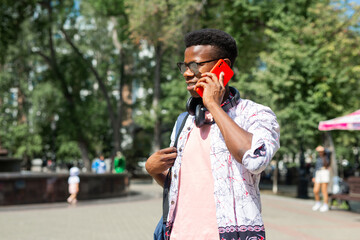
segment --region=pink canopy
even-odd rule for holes
[[[340,130],[360,130],[360,109],[358,110],[345,116],[340,117],[325,121],[321,121],[319,124],[318,129],[321,131]]]

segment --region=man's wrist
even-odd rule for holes
[[[221,108],[220,104],[218,104],[215,102],[209,104],[208,103],[206,107],[208,111],[211,112],[216,110],[221,109]]]

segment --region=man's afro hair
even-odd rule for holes
[[[215,29],[201,29],[194,31],[190,32],[185,35],[184,40],[186,48],[197,45],[209,45],[217,47],[218,50],[214,57],[225,58],[229,58],[231,62],[232,67],[237,56],[237,47],[236,42],[232,36],[223,31]]]

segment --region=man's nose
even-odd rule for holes
[[[186,67],[186,70],[183,74],[183,75],[185,78],[188,77],[193,77],[195,74],[191,71],[189,67]]]

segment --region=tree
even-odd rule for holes
[[[122,121],[127,119],[124,116],[124,101],[123,94],[124,85],[129,86],[129,80],[126,80],[128,74],[125,70],[126,67],[131,68],[131,58],[125,56],[127,49],[123,46],[129,43],[127,29],[128,20],[124,10],[123,0],[113,0],[108,2],[91,1],[88,6],[85,2],[83,5],[84,10],[81,15],[87,21],[91,21],[91,27],[95,31],[84,31],[80,29],[74,24],[67,31],[64,27],[60,27],[66,41],[82,61],[84,65],[95,78],[106,103],[106,107],[111,126],[113,139],[112,144],[112,157],[121,147],[121,137],[120,130],[122,126]],[[91,46],[87,46],[88,42],[77,41],[74,38],[82,33],[87,35],[92,34],[93,41],[90,42]],[[111,97],[114,88],[118,90],[119,97],[114,99]],[[89,47],[95,53],[91,56],[85,52]],[[112,83],[106,80],[108,77],[116,79]],[[101,27],[104,26],[112,26],[110,32],[105,28]],[[120,61],[114,65],[112,62]],[[118,51],[114,54],[115,49]],[[97,63],[93,63],[94,59]],[[105,37],[107,34],[109,37]]]
[[[90,169],[89,150],[114,152],[119,150],[121,140],[120,131],[122,121],[128,117],[123,115],[125,111],[123,102],[128,100],[121,96],[123,87],[125,83],[125,62],[132,58],[124,58],[127,45],[119,51],[119,43],[127,38],[126,27],[122,8],[113,8],[114,4],[121,7],[122,1],[111,1],[112,6],[93,0],[94,7],[90,4],[84,3],[82,8],[72,1],[63,1],[59,2],[47,0],[39,2],[35,5],[33,14],[29,14],[19,27],[22,37],[17,44],[24,47],[27,54],[24,63],[29,71],[18,79],[24,86],[34,88],[34,99],[29,99],[28,111],[36,109],[38,115],[33,122],[46,141],[44,148],[48,149],[47,145],[56,145],[51,147],[53,151],[61,151],[60,155],[65,156],[66,149],[72,149],[68,147],[60,147],[69,142],[77,142],[83,159],[87,168]],[[56,101],[46,94],[45,90],[54,93],[53,89],[60,89],[61,96],[57,95]],[[6,73],[19,72],[12,64],[9,56]],[[110,26],[111,23],[115,26],[110,31],[102,26]],[[108,118],[103,114],[107,108]],[[110,142],[112,144],[99,144],[103,142]],[[8,54],[16,56],[19,52]],[[72,150],[68,154],[75,156]],[[46,121],[36,121],[41,118]],[[109,136],[114,138],[109,141]],[[123,24],[119,28],[117,24]],[[106,123],[110,123],[110,129]],[[81,13],[79,9],[84,9]],[[13,87],[12,82],[9,87]]]
[[[267,22],[267,27],[264,33],[269,42],[266,49],[260,53],[260,64],[242,85],[246,84],[252,93],[258,93],[255,97],[269,104],[277,114],[281,127],[281,152],[297,152],[300,146],[304,148],[313,148],[319,140],[320,134],[317,130],[317,126],[320,120],[334,117],[354,110],[354,104],[359,107],[359,73],[358,68],[359,60],[358,56],[359,50],[359,32],[354,31],[359,21],[359,11],[348,17],[345,13],[345,8],[322,1],[315,1],[310,4],[306,2],[299,6],[299,2],[295,5],[288,3],[277,9],[277,14]],[[350,105],[349,97],[352,101]]]
[[[152,119],[154,124],[154,132],[153,151],[159,150],[161,148],[162,122],[161,106],[160,102],[161,96],[161,84],[164,78],[162,69],[163,63],[163,59],[165,52],[173,47],[178,47],[179,40],[183,39],[183,31],[186,31],[186,23],[190,15],[201,11],[206,1],[199,2],[189,0],[180,2],[173,0],[165,1],[157,0],[149,2],[149,1],[142,0],[140,1],[127,1],[129,21],[129,23],[131,34],[135,42],[139,43],[143,40],[146,40],[146,45],[154,52],[154,66],[152,102],[149,119]]]
[[[1,110],[0,123],[1,127],[0,134],[1,144],[7,149],[10,156],[24,158],[27,169],[30,169],[30,160],[34,157],[41,153],[42,147],[42,136],[31,126],[31,117],[29,113],[30,106],[29,101],[31,97],[27,82],[22,80],[29,76],[31,69],[27,64],[29,55],[25,46],[21,44],[22,40],[22,35],[19,29],[21,24],[25,21],[25,17],[31,14],[33,8],[31,0],[28,7],[25,3],[7,3],[1,6],[1,12],[6,20],[2,22],[1,31],[3,37],[1,46],[4,47],[2,58],[3,63],[0,66],[0,112]],[[20,17],[16,14],[23,13],[24,15]],[[16,43],[14,47],[12,40]]]
[[[349,6],[338,6],[335,1],[317,0],[275,1],[248,1],[234,0],[218,2],[213,0],[161,1],[128,1],[122,0],[100,1],[33,1],[29,0],[20,2],[8,1],[0,7],[0,13],[4,20],[0,24],[2,57],[0,77],[0,107],[4,113],[0,118],[2,129],[0,135],[2,142],[9,141],[8,145],[13,155],[25,146],[27,157],[55,154],[62,159],[70,160],[82,156],[89,170],[90,159],[96,153],[105,152],[110,155],[130,141],[122,136],[125,132],[137,140],[132,148],[123,149],[133,157],[144,157],[151,151],[149,147],[152,143],[155,150],[167,145],[176,115],[185,110],[185,102],[180,100],[188,97],[183,78],[176,68],[176,62],[183,59],[183,35],[188,31],[205,27],[225,30],[235,37],[239,47],[239,56],[235,64],[235,76],[229,84],[239,89],[242,96],[270,106],[277,114],[281,127],[281,147],[279,153],[297,153],[302,143],[304,149],[312,147],[322,136],[317,130],[318,121],[335,117],[359,108],[359,10],[355,6],[351,16],[344,9]],[[356,140],[353,135],[346,137],[338,133],[340,139],[347,144],[355,144]],[[133,105],[131,94],[123,95],[126,91],[132,92],[132,87],[136,96],[143,90],[141,97]],[[24,133],[31,132],[15,143],[11,141],[11,134]],[[30,140],[42,145],[41,151],[28,148]],[[125,125],[123,120],[136,118],[137,125]],[[14,95],[17,103],[10,102]],[[38,136],[38,140],[25,138]]]

